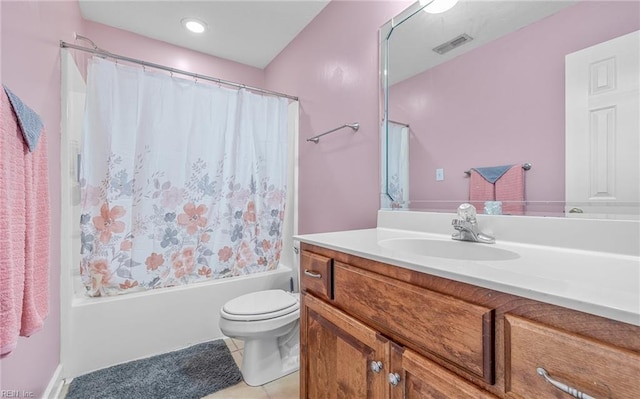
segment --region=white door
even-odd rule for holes
[[[568,55],[565,60],[566,106],[566,170],[565,174],[566,200],[566,215],[595,218],[629,218],[638,219],[640,215],[640,59],[640,30]]]

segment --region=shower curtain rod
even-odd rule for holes
[[[61,48],[69,48],[87,52],[100,56],[107,57],[118,60],[121,60],[142,65],[143,66],[150,67],[192,77],[196,79],[201,79],[239,88],[243,88],[252,91],[275,96],[287,98],[298,102],[298,97],[264,89],[254,87],[234,82],[199,74],[173,68],[125,56],[114,54],[96,47],[92,48],[84,47],[65,42],[61,40],[60,45]]]

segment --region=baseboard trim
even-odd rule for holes
[[[57,399],[64,385],[64,381],[62,378],[63,365],[59,364],[56,369],[46,389],[43,394],[42,399]]]

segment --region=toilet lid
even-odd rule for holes
[[[294,311],[297,307],[298,303],[296,297],[282,290],[265,290],[246,294],[228,301],[223,307],[223,311],[230,315],[244,316],[263,315],[274,313],[285,314],[289,312],[280,312],[291,308],[290,311]]]

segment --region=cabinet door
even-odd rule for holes
[[[388,340],[361,323],[309,294],[303,294],[302,299],[301,326],[301,348],[302,352],[301,373],[301,399],[387,399],[389,390],[386,380],[389,350]],[[376,362],[376,366],[372,368],[372,362]]]
[[[443,399],[447,398],[464,399],[470,398],[479,399],[497,399],[497,397],[477,387],[433,362],[407,349],[403,348],[391,342],[391,352],[390,381],[394,379],[391,389],[391,399]]]

